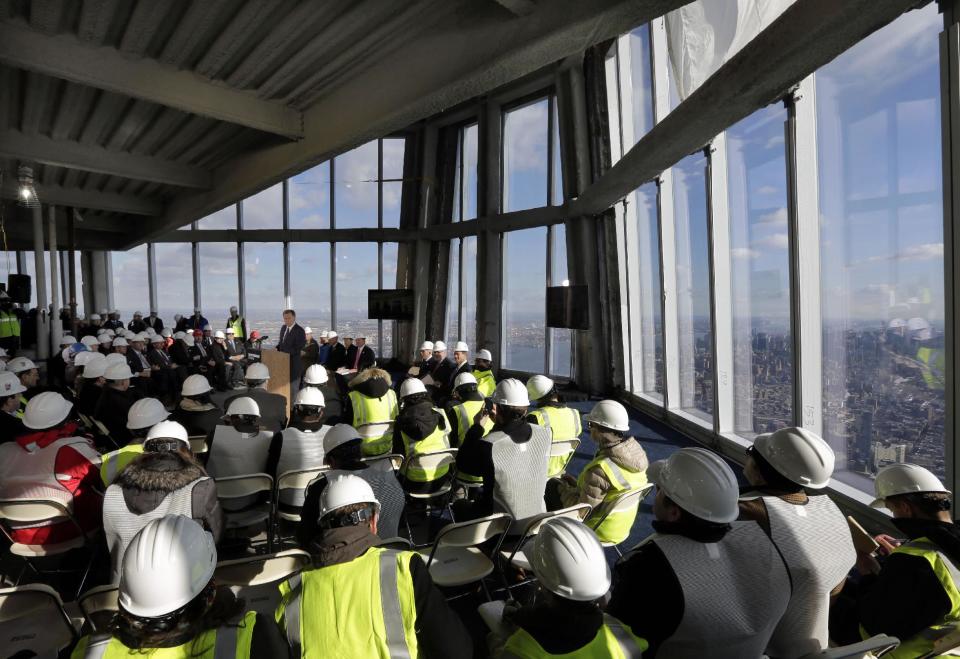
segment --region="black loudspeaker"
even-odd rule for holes
[[[28,304],[31,302],[31,278],[29,275],[17,274],[9,274],[8,279],[7,291],[13,303]]]

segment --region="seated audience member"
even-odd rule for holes
[[[414,372],[416,377],[423,379],[432,372],[434,366],[433,357],[434,342],[427,340],[422,343],[419,349],[419,359],[413,366],[418,370]]]
[[[316,365],[325,365],[329,356],[331,347],[329,341],[329,331],[323,331],[320,335],[318,351]]]
[[[95,417],[96,408],[106,383],[105,373],[107,364],[105,358],[101,355],[99,359],[89,360],[83,365],[78,381],[78,390],[76,404],[76,411],[88,417]]]
[[[20,396],[20,406],[19,411],[21,418],[26,405],[31,397],[40,392],[39,383],[39,370],[34,362],[25,357],[15,357],[7,363],[6,370],[15,374],[26,389]]]
[[[278,477],[285,472],[324,468],[323,437],[330,428],[323,423],[324,411],[324,398],[318,389],[308,387],[298,392],[295,401],[290,425],[282,431],[282,442],[277,471]],[[285,490],[280,493],[280,506],[297,509],[303,505],[304,493],[300,491]]]
[[[228,327],[225,331],[226,340],[225,344],[227,357],[242,369],[246,366],[246,350],[242,338],[237,338],[234,327]],[[238,379],[242,381],[242,372]]]
[[[606,594],[610,586],[611,574],[602,546],[590,528],[580,522],[569,518],[562,517],[547,521],[533,540],[529,555],[532,569],[539,582],[540,592],[536,602],[519,608],[505,608],[502,629],[491,635],[492,657],[639,657],[647,648],[647,642],[633,634],[627,626],[602,611],[598,603]]]
[[[548,487],[548,505],[554,509],[586,503],[593,507],[585,523],[596,531],[600,541],[618,544],[626,540],[633,526],[640,503],[639,497],[630,509],[613,512],[605,516],[609,506],[614,506],[618,498],[625,493],[642,488],[647,482],[646,471],[648,464],[646,453],[638,441],[626,435],[629,430],[627,410],[617,401],[607,400],[598,403],[587,417],[591,438],[597,446],[597,454],[582,470],[576,479],[565,473],[561,481],[553,480]]]
[[[449,431],[445,415],[433,406],[433,402],[422,381],[415,378],[407,378],[400,386],[400,410],[394,425],[393,446],[392,453],[404,456],[407,461],[413,456],[450,448]],[[402,472],[404,488],[409,491],[421,493],[433,492],[441,488],[448,479],[449,465],[436,468],[426,468],[419,466],[411,466],[408,462]]]
[[[187,372],[185,368],[175,363],[165,349],[166,343],[166,338],[160,334],[154,334],[150,339],[150,347],[147,353],[147,358],[154,372],[154,376],[163,390],[164,394],[172,401],[175,397],[176,391],[187,376]]]
[[[630,627],[631,631],[651,644],[644,656],[670,658],[714,657],[721,659],[761,657],[788,604],[791,588],[786,566],[777,549],[756,522],[737,522],[739,485],[730,467],[717,455],[702,448],[684,448],[650,466],[648,474],[656,486],[654,534],[618,562],[607,612]],[[639,598],[638,592],[650,594]]]
[[[467,432],[473,424],[473,420],[485,405],[485,398],[479,393],[477,380],[472,373],[460,373],[454,383],[453,395],[447,405],[446,413],[451,427],[450,436],[451,444],[458,447],[462,445]],[[459,470],[456,476],[458,482],[469,488],[479,488],[482,484],[482,478]],[[488,415],[483,422],[483,437],[493,428],[493,421]]]
[[[183,331],[178,331],[171,337],[173,340],[169,348],[169,355],[172,361],[180,367],[184,369],[189,373],[193,373],[193,366],[192,361],[186,341],[186,335]]]
[[[142,395],[130,387],[130,381],[133,376],[127,363],[117,363],[108,366],[104,374],[107,384],[103,389],[94,413],[94,417],[106,426],[112,439],[119,445],[124,445],[131,439],[131,435],[126,426],[126,421],[129,409]]]
[[[90,439],[80,434],[78,425],[71,416],[72,404],[57,392],[42,392],[30,400],[22,417],[26,432],[13,440],[0,444],[0,500],[28,500],[40,497],[58,501],[71,510],[84,533],[90,533],[100,528],[102,499],[99,490],[99,455]],[[53,545],[76,539],[80,533],[72,521],[59,518],[48,522],[10,523],[12,541],[28,545]]]
[[[215,541],[219,541],[223,525],[223,514],[220,507],[214,482],[193,458],[185,429],[176,422],[164,421],[151,428],[143,444],[143,453],[133,459],[106,490],[103,505],[104,530],[111,559],[114,584],[119,580],[123,555],[135,535],[152,520],[170,514],[187,516],[199,522],[212,533]]]
[[[363,479],[369,484],[381,504],[378,534],[383,540],[398,536],[400,519],[405,505],[405,494],[388,460],[380,460],[367,463],[362,460],[362,440],[356,430],[348,424],[337,424],[324,435],[323,445],[326,463],[331,469],[310,483],[306,490],[297,537],[301,546],[306,547],[317,534],[320,495],[332,476],[342,473],[350,473]]]
[[[330,381],[327,370],[318,363],[306,369],[303,380],[303,388],[309,387],[318,389],[322,393],[325,402],[324,417],[324,424],[330,426],[343,422],[343,396],[335,382]]]
[[[483,484],[477,501],[458,501],[455,505],[455,516],[457,520],[481,517],[497,512],[506,512],[519,522],[545,511],[544,495],[551,440],[549,431],[525,421],[529,401],[526,387],[517,379],[506,379],[499,383],[493,397],[494,406],[491,414],[485,407],[477,414],[460,447],[457,458],[458,470],[481,477]],[[486,435],[487,418],[493,418],[493,429]]]
[[[495,389],[497,383],[492,370],[492,355],[489,350],[482,349],[477,352],[473,369],[473,373],[477,380],[478,384],[478,389],[484,397],[488,397],[492,395]]]
[[[361,657],[422,656],[450,658],[473,657],[473,643],[463,624],[434,585],[420,555],[411,551],[398,551],[375,546],[381,541],[377,535],[380,505],[368,483],[356,476],[340,474],[332,479],[320,497],[319,535],[313,540],[314,569],[306,570],[280,585],[282,597],[275,616],[293,648],[300,648],[300,656]],[[369,630],[385,630],[378,634]]]
[[[530,400],[537,405],[527,417],[527,421],[540,425],[550,430],[553,442],[567,441],[579,438],[582,432],[580,413],[576,410],[568,407],[561,402],[553,380],[543,375],[535,375],[528,380],[527,387]],[[567,456],[550,457],[548,469],[548,477],[552,478],[560,476],[564,471],[568,460]]]
[[[205,377],[199,374],[195,374],[190,376],[184,381],[181,392],[182,397],[173,412],[171,418],[185,427],[189,436],[209,435],[220,421],[224,412],[212,402],[210,394],[213,388]]]
[[[391,386],[392,381],[388,372],[377,368],[371,368],[357,374],[349,383],[350,390],[348,394],[343,417],[352,420],[352,424],[364,440],[364,456],[372,456],[387,454],[391,449],[393,438],[393,427],[398,411],[397,397]]]
[[[17,414],[20,404],[20,395],[24,393],[26,389],[15,374],[5,371],[0,371],[0,443],[14,442],[15,438],[27,431],[20,418]]]
[[[246,388],[234,395],[227,398],[223,407],[228,408],[234,400],[244,397],[253,399],[257,404],[261,414],[261,427],[276,432],[281,431],[287,424],[287,402],[284,396],[267,391],[266,386],[270,376],[268,366],[258,362],[249,365],[245,373],[245,380]]]
[[[229,359],[226,344],[226,337],[223,331],[217,330],[213,336],[213,340],[209,347],[209,352],[215,363],[214,372],[214,379],[218,387],[222,391],[230,390],[241,381],[243,375],[241,366],[235,361]]]
[[[857,568],[863,578],[857,583],[849,582],[841,595],[841,600],[853,599],[853,606],[837,606],[831,613],[831,636],[845,643],[856,642],[856,632],[865,637],[883,633],[901,639],[900,647],[882,656],[900,659],[942,655],[933,652],[935,641],[955,629],[959,617],[957,595],[960,584],[956,566],[960,564],[960,531],[953,521],[951,513],[951,494],[934,474],[922,467],[912,464],[894,464],[881,469],[874,482],[876,497],[872,506],[887,508],[893,515],[893,523],[906,538],[901,542],[887,536],[877,537],[887,555],[881,564],[868,553],[858,553]]]
[[[216,587],[213,576],[218,561],[214,538],[195,521],[185,516],[171,514],[151,521],[133,538],[121,564],[119,587],[119,611],[106,634],[82,637],[71,655],[72,659],[156,657],[226,657],[244,659],[288,656],[289,649],[272,617],[250,611],[244,614],[244,604],[226,586]]]
[[[828,620],[831,598],[839,592],[857,558],[847,520],[835,503],[821,490],[827,486],[833,471],[835,457],[833,449],[819,436],[803,428],[791,427],[757,436],[747,454],[744,475],[751,485],[740,499],[740,519],[756,521],[777,547],[785,560],[792,584],[792,592],[787,611],[776,628],[767,649],[769,655],[784,659],[796,659],[828,648]]]
[[[168,418],[169,413],[158,399],[152,398],[143,398],[133,404],[128,412],[126,426],[129,432],[131,439],[129,443],[119,449],[103,455],[101,466],[101,480],[105,486],[110,485],[130,462],[143,452],[143,442],[152,427]]]
[[[305,339],[305,344],[300,352],[301,368],[305,369],[318,363],[320,346],[319,342],[313,338],[313,330],[309,327],[304,327]]]

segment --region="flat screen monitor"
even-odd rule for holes
[[[383,320],[414,320],[414,291],[410,289],[368,289],[368,318]]]
[[[589,314],[586,285],[576,285],[572,286],[547,287],[547,326],[553,328],[579,329],[584,330],[589,329]]]

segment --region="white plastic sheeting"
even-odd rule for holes
[[[704,81],[782,13],[795,0],[698,0],[667,14],[666,19],[669,58],[679,102],[684,100],[698,88]]]

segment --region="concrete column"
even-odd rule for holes
[[[84,274],[84,287],[90,291],[92,306],[87,308],[87,317],[104,309],[110,310],[109,259],[109,253],[102,251],[90,251],[89,255],[90,267],[90,276],[88,280],[86,270]]]
[[[59,347],[63,332],[62,324],[59,317],[61,304],[60,290],[59,259],[56,224],[56,207],[51,205],[48,209],[48,213],[50,268],[50,275],[52,298],[52,311],[50,319],[50,340],[51,350],[54,351]]]
[[[50,354],[50,332],[46,294],[46,279],[45,248],[43,234],[43,210],[38,206],[32,210],[32,217],[35,269],[35,284],[37,293],[36,306],[38,311],[37,320],[37,337],[36,356],[38,360],[46,360]]]

